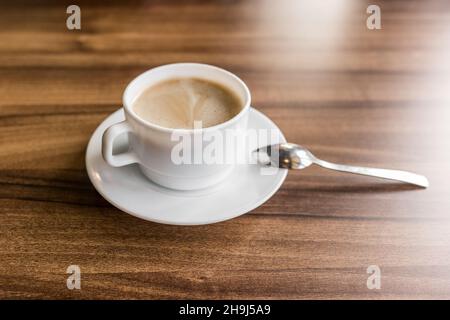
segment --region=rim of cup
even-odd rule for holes
[[[226,70],[219,67],[207,64],[199,63],[184,62],[182,63],[175,63],[162,65],[148,70],[135,77],[127,86],[123,94],[123,106],[127,113],[129,115],[136,121],[145,126],[164,132],[172,132],[177,131],[187,133],[205,132],[210,131],[218,130],[224,127],[231,125],[239,120],[246,112],[250,108],[251,98],[250,92],[246,84],[236,75]],[[244,94],[243,106],[239,113],[227,121],[221,123],[210,127],[193,129],[179,128],[172,128],[161,126],[145,120],[138,116],[127,102],[128,93],[135,84],[141,79],[151,73],[165,68],[178,67],[184,67],[196,67],[209,68],[214,71],[224,73],[238,83],[242,87]],[[205,80],[209,80],[206,77]],[[231,89],[229,90],[236,91]]]

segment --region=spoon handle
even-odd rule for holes
[[[396,170],[384,169],[365,167],[337,164],[318,159],[314,159],[314,163],[320,166],[328,169],[358,174],[377,177],[387,179],[400,181],[420,186],[426,188],[429,186],[429,182],[425,176],[419,175],[411,172]]]

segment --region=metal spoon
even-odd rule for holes
[[[315,164],[328,169],[376,177],[387,179],[395,180],[416,185],[422,187],[427,188],[429,185],[428,179],[424,176],[409,172],[397,170],[382,169],[366,167],[352,166],[333,163],[318,159],[308,150],[302,146],[290,143],[281,143],[260,148],[254,151],[257,153],[257,159],[260,164],[273,166],[282,168],[295,169],[303,169],[314,163]]]

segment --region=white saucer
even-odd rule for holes
[[[121,210],[139,218],[160,223],[182,225],[195,225],[215,223],[236,217],[255,209],[269,199],[279,188],[287,176],[287,170],[281,169],[273,175],[262,175],[258,165],[238,165],[227,179],[216,186],[204,190],[186,191],[171,190],[154,184],[141,174],[139,168],[136,164],[118,168],[111,167],[103,159],[101,153],[101,140],[104,130],[111,125],[126,119],[122,108],[105,119],[90,138],[86,154],[86,166],[89,177],[97,191],[108,201]],[[278,131],[280,136],[280,141],[285,142],[285,139],[278,127],[268,118],[254,108],[250,109],[249,128],[260,129],[274,129]],[[118,145],[127,141],[117,141]]]

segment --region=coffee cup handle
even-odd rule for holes
[[[113,154],[113,144],[116,138],[120,135],[125,133],[132,132],[132,128],[127,121],[123,121],[110,126],[104,131],[102,139],[102,154],[105,161],[110,165],[114,167],[119,167],[138,162],[138,158],[134,152],[130,150],[119,154]]]

